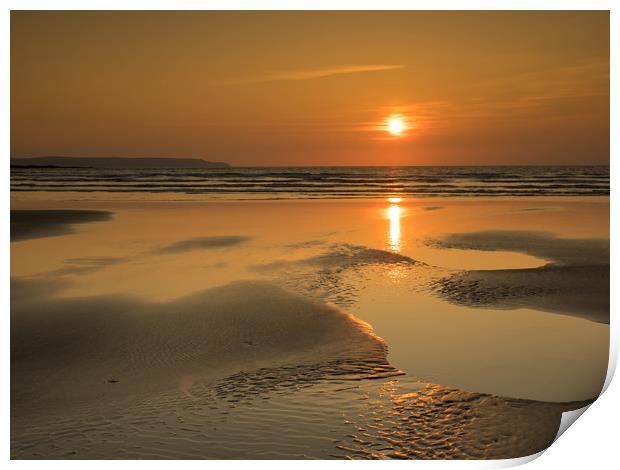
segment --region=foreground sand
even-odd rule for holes
[[[338,394],[338,387],[368,379],[392,380],[403,373],[388,364],[385,343],[366,325],[340,309],[305,300],[269,284],[246,282],[210,290],[168,304],[150,305],[124,298],[59,299],[45,293],[35,302],[17,297],[14,301],[12,325],[12,457],[17,458],[118,458],[160,456],[180,458],[222,456],[210,446],[213,430],[200,425],[220,416],[227,406],[245,407],[255,413],[262,400],[272,398],[273,392],[294,394],[306,386],[323,384]],[[532,454],[546,448],[555,436],[562,411],[581,407],[585,403],[557,404],[508,399],[456,390],[431,384],[418,384],[420,391],[393,394],[391,409],[379,411],[386,417],[373,423],[371,416],[334,447],[334,456],[373,458],[507,458]],[[153,432],[151,445],[144,447],[143,433]],[[321,403],[304,403],[306,414]],[[261,423],[254,423],[253,429],[260,433]],[[163,418],[170,413],[176,418],[171,421]]]
[[[416,279],[416,286],[449,301],[473,307],[518,308],[522,306],[577,316],[604,323],[608,320],[608,292],[604,276],[608,271],[608,242],[594,238],[573,239],[523,231],[497,231],[427,237],[428,243],[441,249],[522,252],[545,260],[539,266],[516,269],[470,270],[439,269],[404,254],[355,243],[328,244],[317,238],[287,245],[285,254],[311,249],[311,256],[252,260],[243,275],[262,276],[263,280],[220,282],[216,286],[163,300],[147,300],[113,285],[115,293],[75,291],[76,285],[92,276],[89,286],[100,289],[103,273],[145,263],[149,256],[171,261],[205,252],[211,256],[251,244],[253,235],[219,233],[162,242],[129,255],[111,256],[91,247],[106,237],[97,234],[115,214],[81,209],[77,211],[18,213],[14,241],[34,244],[38,238],[69,241],[83,227],[92,227],[92,235],[84,236],[84,257],[65,259],[63,265],[35,274],[14,276],[11,285],[11,457],[15,458],[512,458],[536,453],[549,445],[557,433],[562,411],[583,407],[589,400],[560,403],[507,398],[427,382],[390,364],[387,343],[346,308],[355,306],[357,295],[377,267]],[[35,222],[44,215],[45,225],[40,229]],[[217,257],[209,270],[221,269]],[[351,276],[363,281],[350,285]],[[574,285],[586,286],[577,293]]]

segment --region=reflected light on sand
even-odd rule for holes
[[[393,266],[392,266],[387,269],[387,276],[391,282],[397,284],[408,277],[410,273],[410,269],[407,267],[398,264]]]
[[[401,208],[397,204],[393,204],[388,208],[389,228],[389,239],[388,243],[389,247],[392,251],[400,251],[401,247],[401,229],[400,224],[401,212]]]

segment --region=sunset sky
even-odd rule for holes
[[[420,165],[531,164],[608,164],[609,158],[609,12],[80,12],[13,12],[11,16],[11,156],[16,157],[57,155],[70,156],[151,156],[196,157],[243,166],[266,165]],[[389,133],[388,117],[396,115],[398,132]]]

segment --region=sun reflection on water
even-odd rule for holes
[[[401,227],[400,223],[401,213],[401,209],[397,202],[400,202],[400,198],[390,198],[389,201],[393,203],[389,206],[388,210],[389,228],[389,236],[388,245],[391,250],[397,252],[401,251]]]

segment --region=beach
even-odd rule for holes
[[[601,393],[610,373],[610,12],[606,10],[537,11],[397,10],[12,10],[10,14],[10,271],[10,457],[14,460],[397,460],[497,460],[540,455]],[[594,437],[569,448],[586,456],[605,456]]]
[[[114,198],[60,198],[36,193],[16,193],[12,199],[11,261],[11,456],[17,458],[505,458],[530,455],[547,447],[556,436],[562,411],[584,407],[599,395],[607,370],[609,333],[609,197],[599,196],[500,198],[363,198],[352,200],[122,200]]]

